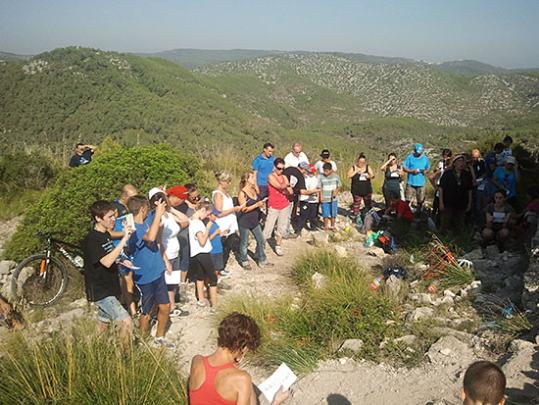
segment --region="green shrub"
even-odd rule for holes
[[[262,332],[262,345],[252,358],[253,363],[268,366],[275,366],[285,361],[297,373],[305,373],[314,368],[319,360],[331,357],[345,339],[361,339],[365,342],[359,357],[376,358],[382,354],[379,347],[384,338],[398,337],[400,329],[395,302],[384,294],[370,290],[368,284],[370,278],[358,264],[351,259],[338,258],[333,254],[323,250],[303,257],[293,268],[293,275],[302,292],[301,296],[293,300],[286,298],[278,300],[262,300],[258,297],[242,297],[228,301],[223,311],[223,315],[235,310],[252,316],[257,322]],[[316,272],[324,275],[328,278],[323,288],[314,288],[310,277]]]
[[[115,337],[106,335],[98,337],[89,327],[78,326],[69,331],[57,333],[49,338],[32,339],[20,333],[12,334],[0,344],[2,359],[0,363],[0,402],[7,404],[102,404],[186,404],[186,381],[179,375],[172,360],[166,357],[164,351],[152,350],[144,345],[122,348]]]
[[[127,183],[133,183],[141,193],[146,193],[150,188],[164,184],[182,183],[196,178],[199,168],[199,163],[192,158],[168,146],[159,145],[128,148],[116,148],[98,155],[90,164],[63,172],[54,185],[47,190],[36,204],[29,209],[21,225],[6,246],[6,257],[17,260],[34,251],[39,247],[39,241],[35,235],[37,231],[48,232],[63,240],[78,244],[91,227],[91,219],[88,212],[89,206],[97,199],[111,200],[118,197],[122,186]]]
[[[21,151],[11,151],[0,156],[0,193],[11,193],[15,191],[23,189],[38,190],[43,189],[53,182],[58,172],[58,168],[50,158],[38,152],[32,152],[28,153]]]

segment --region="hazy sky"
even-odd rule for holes
[[[355,52],[386,56],[399,56],[435,62],[460,59],[473,59],[505,67],[539,67],[539,0],[301,0],[188,0],[0,0],[0,50],[24,54],[33,54],[59,47],[74,45],[88,46],[117,51],[146,52],[181,48],[230,49],[237,48],[260,49],[335,51]]]

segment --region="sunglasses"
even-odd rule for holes
[[[284,170],[284,167],[276,167],[277,170],[280,171]]]
[[[190,200],[197,201],[201,199],[201,197],[199,196],[194,196],[190,198],[192,199]]]

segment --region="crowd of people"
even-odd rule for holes
[[[188,291],[189,281],[194,284],[194,297],[197,307],[214,309],[218,299],[217,288],[228,288],[222,280],[230,276],[230,258],[233,253],[244,271],[253,271],[255,265],[261,269],[273,266],[268,256],[268,245],[278,257],[284,255],[283,244],[305,232],[317,230],[334,231],[339,210],[353,219],[365,222],[374,209],[372,181],[380,171],[383,177],[382,189],[385,205],[381,213],[398,223],[411,224],[425,213],[427,179],[435,190],[432,212],[433,220],[442,232],[461,231],[471,222],[481,232],[483,247],[494,240],[502,250],[516,225],[536,225],[538,194],[531,190],[532,202],[518,216],[519,200],[517,193],[518,165],[511,148],[512,140],[508,137],[482,158],[478,150],[454,155],[450,149],[442,150],[442,160],[433,168],[422,144],[415,144],[412,151],[401,163],[395,153],[390,153],[380,169],[372,168],[363,152],[345,173],[350,182],[353,202],[349,211],[338,206],[338,202],[343,186],[336,163],[327,149],[322,150],[318,161],[311,163],[298,142],[284,158],[274,157],[274,146],[267,142],[252,163],[252,169],[241,176],[237,195],[232,195],[233,176],[226,172],[217,172],[215,188],[209,199],[201,196],[196,183],[152,188],[147,195],[141,195],[133,185],[126,184],[115,201],[95,201],[89,209],[94,226],[83,242],[87,298],[98,307],[98,329],[104,331],[112,321],[120,324],[120,334],[127,343],[133,326],[133,318],[138,314],[141,333],[148,336],[152,324],[156,324],[155,346],[175,347],[165,336],[170,317],[190,315],[180,305],[190,300]],[[194,358],[190,383],[193,396],[202,398],[212,390],[213,395],[243,403],[254,394],[230,364],[258,345],[259,339],[252,322],[237,315],[234,319],[227,317],[219,330],[219,350],[211,356]],[[95,147],[78,143],[72,166],[88,164]],[[230,385],[223,381],[207,389],[204,380],[215,378],[221,373],[239,382]],[[239,339],[245,345],[240,347],[221,334],[237,336],[240,331],[233,328],[245,328],[250,337]],[[248,248],[250,235],[255,239],[256,248],[250,259]]]

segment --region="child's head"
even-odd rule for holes
[[[504,397],[506,384],[506,380],[505,376],[499,367],[493,363],[486,361],[477,361],[468,367],[464,377],[463,388],[461,392],[461,396],[464,405],[503,405],[505,401]]]
[[[389,198],[390,204],[396,203],[396,202],[400,201],[400,194],[395,192],[389,194]]]
[[[162,190],[154,188],[154,189],[150,190],[149,197],[149,204],[151,208],[155,208],[157,203],[160,201],[163,201],[167,203],[167,209],[168,207],[168,201],[166,193]]]
[[[101,224],[104,228],[109,229],[113,229],[116,217],[116,210],[115,206],[111,203],[107,201],[103,200],[98,200],[91,205],[90,209],[90,213],[92,217],[96,224]]]
[[[196,205],[195,210],[193,216],[198,219],[203,220],[207,218],[211,215],[212,211],[212,206],[210,202],[206,201],[201,201]]]
[[[332,164],[329,162],[327,162],[322,165],[324,175],[327,176],[331,175],[333,171]]]
[[[511,147],[512,143],[513,145],[513,140],[511,136],[505,136],[502,142],[503,142],[503,145],[507,148]]]
[[[504,144],[502,143],[499,143],[495,144],[494,148],[494,152],[497,154],[501,153],[502,152],[504,148]]]
[[[145,196],[140,195],[136,195],[129,198],[127,202],[127,207],[130,213],[132,213],[135,217],[140,215],[142,218],[146,218],[150,210],[149,201]]]

